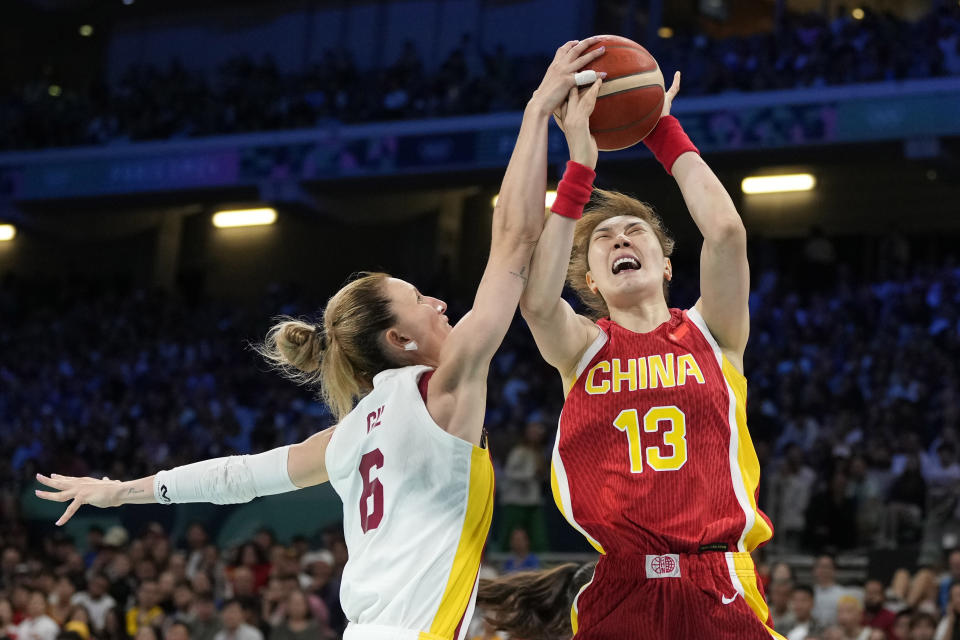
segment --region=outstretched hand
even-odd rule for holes
[[[119,497],[119,486],[122,482],[106,478],[98,479],[87,477],[78,478],[53,474],[48,477],[38,473],[36,477],[41,484],[57,490],[56,492],[36,490],[36,495],[43,499],[56,502],[71,502],[61,517],[57,520],[56,525],[61,526],[71,519],[83,503],[102,508],[118,506],[122,503]]]
[[[581,41],[570,41],[561,46],[556,53],[531,101],[537,104],[547,113],[555,112],[567,98],[571,88],[576,88],[575,74],[585,66],[605,53],[605,47],[600,47],[587,53],[583,53],[600,40],[600,36],[594,36]],[[599,73],[598,77],[604,77],[605,73]]]
[[[665,93],[664,102],[661,117],[670,115],[672,104],[673,101],[679,91],[681,74],[680,71],[676,71],[673,78],[673,81],[670,87]]]
[[[570,159],[592,169],[596,167],[598,156],[598,149],[596,141],[590,131],[590,117],[595,107],[602,80],[598,78],[590,87],[581,94],[579,87],[574,86],[570,90],[566,101],[554,115],[555,119],[565,135],[570,155]]]

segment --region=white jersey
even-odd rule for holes
[[[492,517],[494,474],[489,452],[445,431],[432,420],[417,386],[420,376],[432,370],[428,367],[412,366],[380,372],[373,380],[374,388],[337,427],[326,450],[326,464],[331,484],[343,501],[345,539],[349,553],[341,584],[341,604],[349,622],[344,640],[459,640],[465,637],[473,611],[480,560]]]

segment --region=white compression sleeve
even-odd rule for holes
[[[218,504],[231,504],[247,502],[257,497],[293,491],[299,488],[290,480],[287,468],[289,445],[254,455],[232,456],[213,459],[173,468],[156,474],[154,482],[154,495],[159,504],[202,502]]]

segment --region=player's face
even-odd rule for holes
[[[397,317],[396,333],[398,338],[416,341],[417,350],[412,352],[416,361],[436,365],[442,345],[451,330],[448,317],[444,314],[447,308],[446,303],[439,299],[422,294],[414,285],[400,279],[392,278],[387,281],[386,286],[392,309]]]
[[[637,296],[662,295],[663,278],[672,276],[670,261],[664,255],[656,235],[648,223],[640,218],[629,216],[616,216],[600,223],[591,236],[588,252],[588,262],[590,269],[587,274],[587,284],[601,295],[610,308],[629,306],[637,302]]]

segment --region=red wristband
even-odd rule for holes
[[[643,141],[668,173],[672,176],[672,167],[682,153],[691,152],[700,153],[684,131],[678,120],[670,115],[662,117],[654,129]]]
[[[584,207],[590,199],[596,174],[592,169],[573,161],[568,161],[563,177],[558,186],[556,199],[551,208],[552,212],[558,215],[576,220],[582,217]]]

